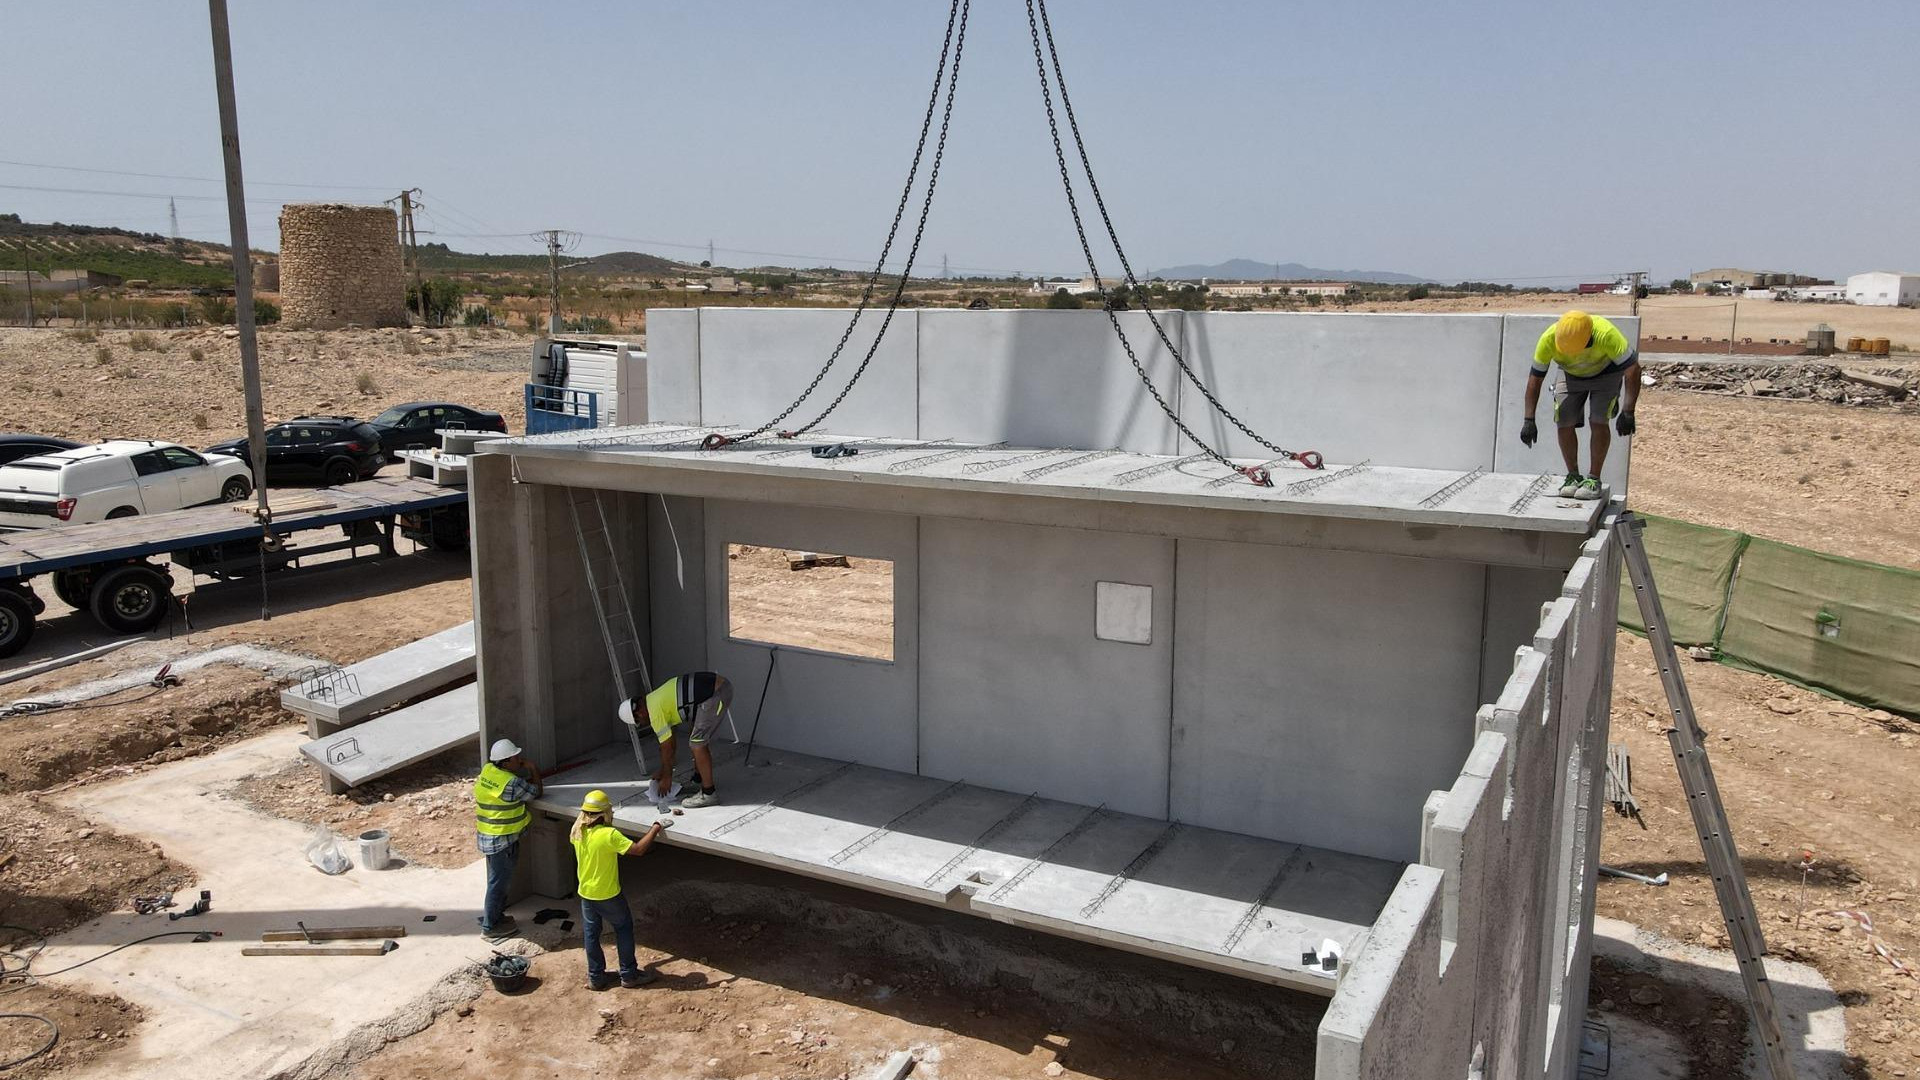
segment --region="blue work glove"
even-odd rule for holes
[[[1530,448],[1534,446],[1538,439],[1538,428],[1535,420],[1530,416],[1523,423],[1520,433],[1520,438],[1524,445]]]
[[[1635,413],[1629,409],[1618,414],[1615,421],[1615,426],[1617,434],[1624,437],[1633,435],[1636,430]]]

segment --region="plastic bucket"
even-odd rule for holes
[[[358,860],[363,869],[372,870],[386,869],[390,861],[389,849],[390,833],[382,828],[362,832],[358,838],[359,856]]]
[[[514,955],[505,955],[496,953],[483,967],[497,991],[503,994],[509,994],[522,989],[531,962],[525,957]]]

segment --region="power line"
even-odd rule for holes
[[[61,188],[56,187],[8,184],[0,183],[0,189],[66,194],[76,194],[96,196],[140,198],[163,200],[176,199],[225,203],[225,196],[199,195],[172,195],[160,193]],[[273,199],[247,199],[246,202],[275,205],[282,205],[285,200]]]
[[[8,160],[0,160],[0,165],[105,175],[212,183],[225,183],[221,178],[203,177],[173,174],[164,174],[37,163]],[[261,181],[249,181],[249,186],[267,186],[305,188],[321,190],[389,190],[390,185],[348,185]]]

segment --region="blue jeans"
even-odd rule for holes
[[[603,923],[612,927],[615,935],[620,977],[625,978],[636,977],[639,972],[635,951],[635,938],[631,911],[623,895],[605,900],[581,899],[581,914],[589,981],[598,981],[605,976],[605,962],[601,944],[601,932]]]
[[[501,851],[485,855],[487,878],[483,909],[479,920],[483,931],[489,931],[504,918],[507,894],[517,860],[519,844],[516,840]]]

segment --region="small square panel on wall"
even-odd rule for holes
[[[1144,645],[1152,644],[1152,587],[1105,581],[1098,581],[1096,585],[1096,637],[1101,640]]]

